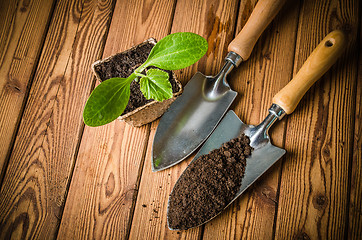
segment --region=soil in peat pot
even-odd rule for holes
[[[113,56],[108,60],[96,65],[94,68],[95,72],[97,72],[101,80],[104,81],[110,78],[118,77],[125,78],[129,76],[138,66],[145,62],[154,44],[147,42],[138,45],[134,48],[117,54]],[[139,82],[133,81],[130,86],[130,99],[126,108],[122,114],[123,115],[132,111],[154,100],[153,99],[147,100],[143,95],[140,89]],[[172,86],[173,93],[177,93],[180,89],[172,75],[171,71],[166,71],[169,75],[169,80]]]
[[[251,153],[252,149],[249,138],[243,134],[241,137],[233,139],[228,142],[223,144],[221,148],[213,150],[209,153],[201,156],[189,165],[175,185],[170,195],[168,210],[168,223],[170,228],[184,230],[197,226],[212,218],[221,212],[235,196],[241,185],[242,179],[244,175],[246,164],[246,159]]]

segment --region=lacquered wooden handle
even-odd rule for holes
[[[345,36],[343,32],[337,30],[328,34],[322,41],[314,50],[305,62],[293,79],[281,90],[275,95],[272,102],[278,105],[288,114],[292,113],[298,104],[301,99],[311,86],[334,64],[343,51],[345,47]]]
[[[255,44],[262,33],[279,11],[286,0],[259,0],[254,9],[250,17],[242,29],[233,41],[229,44],[228,49],[229,53],[231,50],[241,56],[244,61],[248,59],[252,51]]]

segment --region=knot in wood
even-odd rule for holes
[[[300,240],[310,240],[310,237],[304,232],[299,232],[298,235],[297,233],[293,239]]]
[[[315,196],[314,196],[312,201],[313,203],[314,208],[318,210],[323,210],[327,204],[327,199],[325,195],[319,193]]]

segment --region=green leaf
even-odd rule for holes
[[[94,89],[87,102],[84,109],[83,115],[83,119],[86,125],[94,127],[104,125],[111,122],[119,117],[122,113],[126,107],[128,103],[130,95],[130,84],[135,77],[135,74],[133,74],[127,78],[112,78],[107,80],[103,82]]]
[[[144,68],[148,66],[155,66],[162,69],[169,70],[176,70],[184,68],[189,66],[193,64],[199,60],[206,52],[208,48],[207,41],[202,37],[197,34],[188,32],[180,32],[178,33],[170,34],[159,41],[152,49],[147,60],[142,66]]]
[[[162,101],[170,98],[173,96],[171,83],[170,82],[168,73],[158,69],[149,69],[146,76],[141,78],[140,81],[140,89],[144,96],[148,99],[153,99],[157,101]]]

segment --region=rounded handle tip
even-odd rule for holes
[[[273,103],[279,105],[288,114],[293,112],[301,99],[311,86],[334,64],[343,51],[346,45],[346,38],[344,33],[339,30],[335,30],[327,35],[314,50],[294,77],[287,85],[274,96]]]

